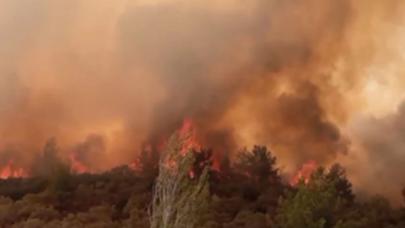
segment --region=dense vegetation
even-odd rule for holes
[[[134,227],[139,228],[152,226],[169,228],[182,226],[173,224],[191,224],[184,227],[221,228],[259,228],[264,227],[297,228],[303,227],[316,228],[374,228],[385,227],[394,228],[405,227],[405,208],[392,208],[386,199],[378,196],[362,201],[356,199],[342,167],[335,165],[327,169],[321,167],[313,173],[309,181],[302,181],[295,186],[291,186],[281,179],[276,159],[266,147],[256,146],[250,151],[241,151],[234,162],[224,161],[220,172],[210,168],[212,154],[211,150],[191,151],[184,157],[173,154],[163,160],[150,151],[143,153],[139,161],[142,169],[136,172],[125,166],[117,168],[101,174],[85,174],[77,175],[70,173],[62,163],[52,163],[51,171],[33,178],[0,180],[0,227],[70,227]],[[177,161],[179,169],[172,173],[165,162]],[[52,157],[54,146],[48,145],[45,150],[48,158]],[[180,183],[182,188],[168,192],[168,186],[172,189]],[[175,152],[179,150],[178,145],[174,145]],[[164,213],[169,214],[163,222]]]

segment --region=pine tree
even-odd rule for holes
[[[270,151],[264,146],[254,146],[252,151],[244,150],[239,153],[237,159],[236,169],[243,174],[256,181],[262,183],[267,183],[276,184],[280,183],[281,179],[279,175],[279,170],[275,167],[276,163],[276,159]]]
[[[283,228],[318,228],[331,227],[331,217],[333,213],[334,206],[337,204],[338,196],[334,182],[329,180],[326,176],[325,171],[322,167],[313,173],[309,182],[307,183],[301,181],[298,185],[296,192],[290,192],[284,200],[282,200],[277,218],[278,227]]]
[[[322,166],[312,174],[309,182],[301,181],[298,185],[296,191],[288,193],[287,197],[281,201],[279,212],[277,218],[278,227],[283,228],[316,228],[339,227],[357,227],[342,220],[350,211],[350,206],[354,200],[354,196],[351,189],[351,184],[346,178],[344,169],[338,165],[333,165],[327,172]]]

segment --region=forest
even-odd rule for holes
[[[81,0],[0,0],[0,228],[279,228],[405,228],[405,0]]]
[[[139,169],[135,170],[127,166],[118,167],[103,173],[93,173],[75,174],[57,155],[57,145],[53,142],[47,143],[39,160],[36,175],[28,178],[9,178],[0,181],[0,227],[54,228],[87,227],[132,227],[173,228],[177,227],[226,228],[264,228],[268,227],[291,228],[307,227],[312,228],[394,228],[405,227],[405,207],[392,207],[387,199],[382,196],[366,197],[357,197],[353,191],[352,185],[346,176],[344,168],[337,164],[330,167],[319,167],[306,178],[302,178],[294,185],[283,178],[278,167],[276,158],[266,146],[255,146],[250,150],[241,150],[232,161],[224,159],[219,170],[212,168],[212,150],[206,149],[184,151],[185,145],[182,138],[175,134],[170,139],[163,153],[151,150],[146,150],[139,154]]]

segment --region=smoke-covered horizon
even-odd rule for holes
[[[325,165],[339,161],[348,167],[349,175],[362,190],[374,193],[385,193],[397,198],[405,179],[401,180],[401,166],[389,162],[392,158],[397,161],[405,158],[401,152],[403,135],[400,124],[386,125],[388,119],[401,119],[405,114],[398,107],[404,100],[405,81],[401,67],[405,59],[405,19],[402,14],[405,4],[398,0],[379,1],[353,0],[334,1],[330,0],[255,0],[242,3],[236,0],[212,1],[157,0],[153,1],[50,1],[0,1],[0,155],[5,164],[11,159],[22,166],[31,164],[49,138],[56,138],[61,154],[68,158],[73,154],[93,169],[100,170],[131,162],[145,143],[158,143],[181,125],[184,119],[191,118],[196,126],[198,137],[203,145],[213,148],[220,156],[254,144],[268,145],[275,153],[283,170],[291,173],[309,159]],[[398,189],[398,193],[385,192],[369,184],[371,178],[386,178],[391,189]],[[359,170],[380,170],[375,175]],[[383,140],[378,147],[372,146],[376,139]]]

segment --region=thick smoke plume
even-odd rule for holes
[[[67,159],[73,157],[95,171],[131,162],[143,144],[158,145],[187,118],[194,120],[200,142],[213,149],[220,158],[241,148],[255,144],[266,144],[275,151],[285,171],[292,172],[305,161],[314,160],[321,164],[330,164],[338,158],[350,156],[354,143],[370,141],[369,133],[353,138],[350,124],[359,116],[384,115],[393,111],[401,101],[404,87],[403,73],[399,70],[404,58],[400,51],[404,49],[405,23],[402,14],[405,4],[398,0],[381,1],[377,0],[255,0],[244,2],[233,0],[220,1],[194,0],[85,1],[19,1],[5,0],[0,3],[0,147],[1,162],[12,160],[24,167],[33,162],[47,140],[53,137],[57,139],[61,155]],[[365,130],[370,125],[385,126],[377,120],[363,122]],[[400,146],[391,145],[392,152],[387,152],[388,157],[400,150]],[[366,147],[362,154],[374,153],[376,149]],[[400,137],[403,132],[394,130],[394,135]],[[378,145],[390,144],[394,138]]]

